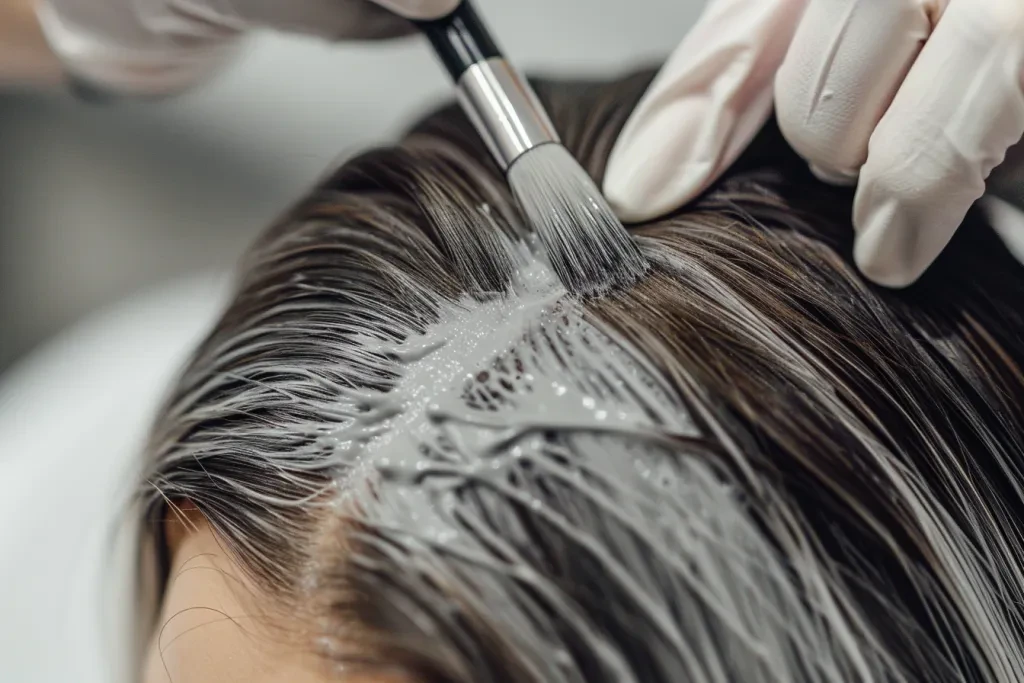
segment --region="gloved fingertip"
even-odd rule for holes
[[[903,289],[913,284],[924,273],[898,269],[892,270],[886,266],[883,259],[879,259],[868,249],[855,247],[855,262],[859,271],[866,279],[875,284],[892,289]]]
[[[921,260],[915,250],[916,236],[913,229],[901,223],[895,215],[894,207],[882,207],[865,219],[865,223],[857,232],[854,245],[854,261],[860,272],[873,283],[890,288],[904,288],[914,283],[923,273],[930,262]]]
[[[660,168],[656,159],[640,160],[634,164],[632,159],[621,159],[618,163],[609,165],[605,178],[603,190],[607,200],[620,219],[627,222],[638,222],[650,220],[670,213],[693,199],[711,183],[712,164],[697,162],[687,163],[668,172]]]
[[[641,222],[653,218],[650,208],[650,204],[641,196],[634,192],[628,181],[616,178],[609,174],[605,178],[603,189],[604,196],[620,220],[630,223]]]
[[[848,187],[855,186],[859,175],[858,173],[826,168],[810,162],[809,167],[813,175],[820,180],[828,184],[843,187]]]
[[[973,204],[985,191],[984,175],[978,171],[975,155],[967,156],[950,140],[940,136],[908,138],[904,135],[892,135],[893,131],[880,128],[873,139],[871,154],[861,172],[854,203],[853,222],[856,235],[854,249],[855,261],[866,277],[876,283],[890,287],[905,287],[917,281],[945,249]]]

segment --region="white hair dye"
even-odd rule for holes
[[[436,323],[394,345],[365,336],[366,351],[389,359],[396,379],[386,390],[345,390],[338,412],[349,417],[319,441],[333,447],[337,464],[337,508],[360,511],[355,517],[407,553],[408,572],[430,575],[464,595],[479,595],[479,609],[502,614],[503,627],[532,657],[540,681],[584,681],[558,637],[546,631],[523,603],[526,586],[569,612],[576,610],[550,581],[521,558],[496,561],[488,550],[499,545],[507,559],[530,538],[509,516],[500,535],[455,493],[466,482],[494,497],[493,514],[504,504],[522,507],[560,529],[584,553],[591,553],[642,612],[650,636],[666,642],[666,664],[683,680],[711,683],[737,675],[747,682],[881,680],[885,662],[884,648],[863,647],[863,625],[851,622],[849,597],[838,592],[833,572],[806,548],[799,527],[789,529],[793,554],[802,558],[795,574],[754,521],[734,488],[713,465],[685,454],[680,445],[702,436],[688,411],[649,364],[626,343],[594,325],[549,269],[526,249],[519,249],[519,276],[506,296],[441,303]],[[531,489],[530,476],[563,482],[621,526],[617,552],[640,554],[629,559],[611,555],[591,520],[551,509]],[[640,681],[619,653],[579,612],[575,629],[620,681]],[[671,578],[635,572],[647,552],[674,570]],[[444,556],[486,569],[471,578],[447,567]],[[552,444],[551,432],[566,436]]]

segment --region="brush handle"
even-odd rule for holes
[[[456,84],[459,102],[502,170],[506,171],[522,154],[539,145],[559,142],[558,136],[547,114],[528,82],[506,60],[487,29],[469,1],[465,0],[448,15],[434,20],[417,22],[419,28],[429,40],[438,56]]]
[[[492,58],[504,58],[500,50],[473,7],[468,1],[462,1],[451,13],[438,19],[416,22],[418,27],[428,39],[454,82],[458,82],[464,73],[475,64],[480,63]]]

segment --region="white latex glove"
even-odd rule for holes
[[[769,116],[774,102],[781,131],[822,180],[858,184],[853,215],[856,263],[868,278],[888,286],[905,286],[916,280],[944,248],[974,201],[983,195],[989,174],[1024,133],[1024,0],[712,0],[697,25],[670,58],[623,130],[610,158],[604,190],[624,220],[643,220],[671,211],[702,192],[737,158]]]
[[[71,75],[100,88],[135,94],[164,94],[185,88],[206,76],[233,53],[240,37],[249,29],[268,28],[332,39],[372,39],[393,37],[410,32],[413,27],[404,19],[430,19],[445,15],[457,6],[460,0],[334,0],[39,0],[38,15],[46,38]]]

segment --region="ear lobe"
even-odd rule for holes
[[[170,501],[165,509],[165,515],[162,521],[165,539],[169,553],[172,555],[181,545],[188,536],[208,524],[206,518],[191,501],[187,500]]]

